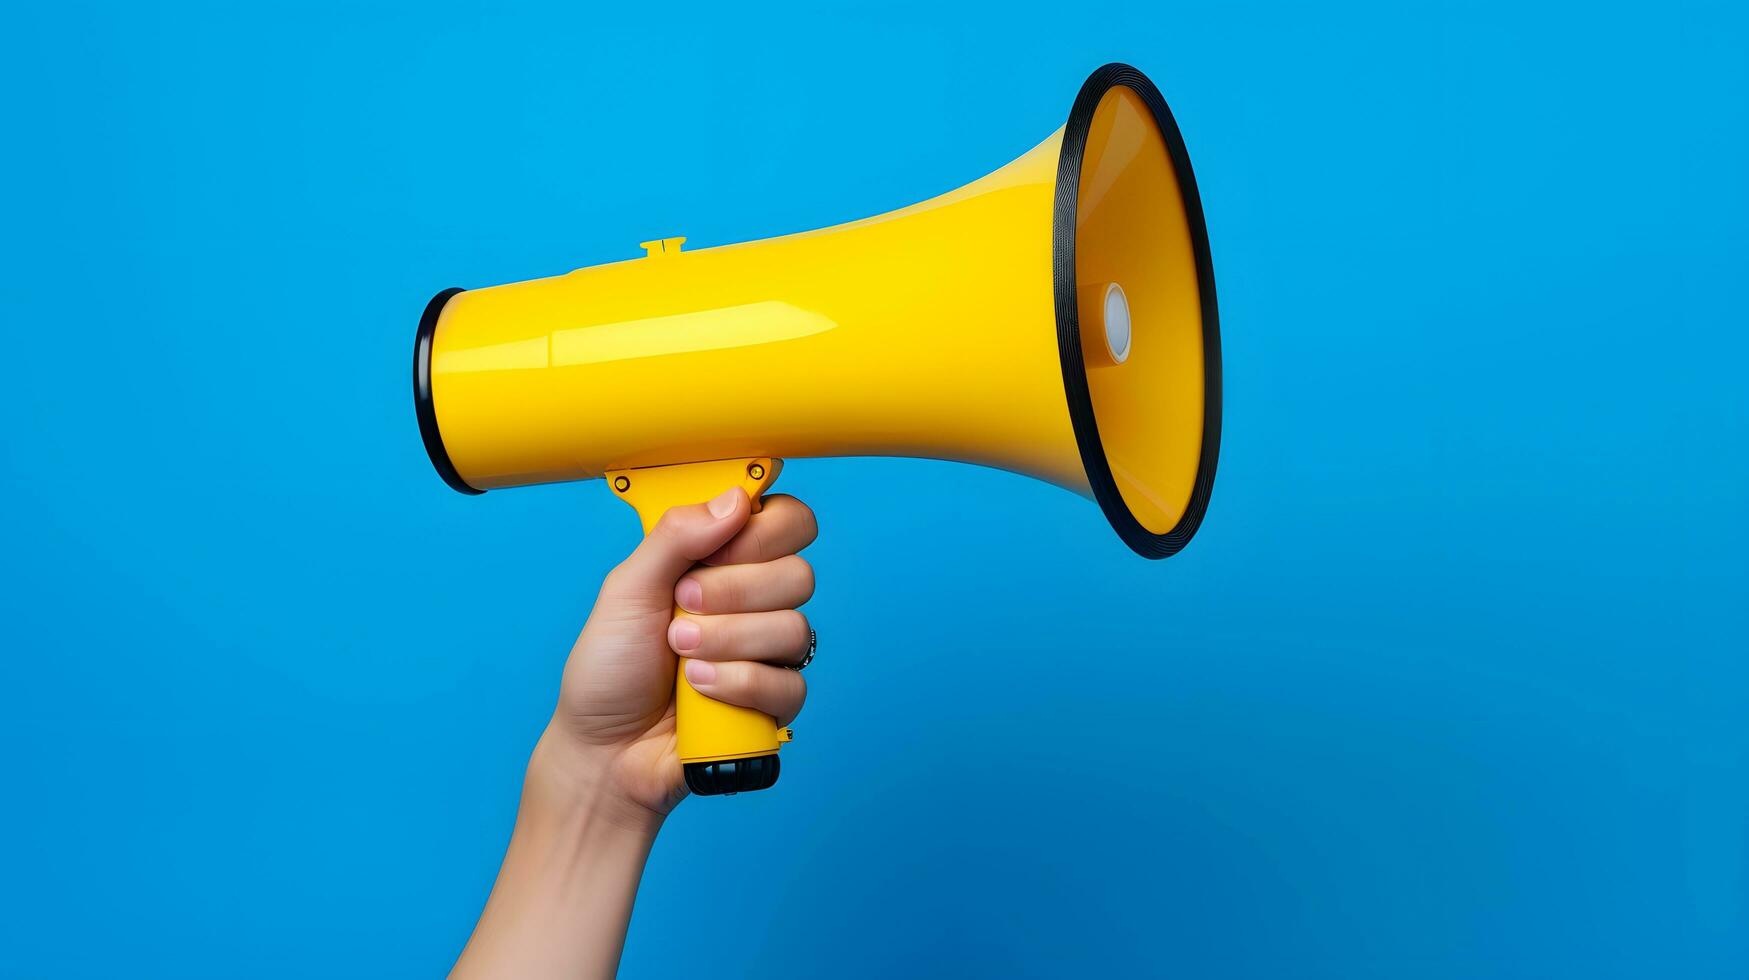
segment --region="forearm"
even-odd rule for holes
[[[639,879],[661,819],[652,812],[609,794],[604,787],[606,760],[588,757],[550,730],[541,739],[531,757],[516,825],[498,878],[481,918],[452,975],[459,978],[612,977],[616,971]]]

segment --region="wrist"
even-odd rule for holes
[[[522,806],[518,819],[519,827],[526,822],[588,831],[594,836],[642,839],[646,848],[660,829],[666,815],[625,796],[615,786],[613,776],[617,755],[616,747],[580,744],[550,724],[535,745],[525,775]]]

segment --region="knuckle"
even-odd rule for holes
[[[763,694],[768,704],[774,707],[786,704],[797,699],[802,692],[800,686],[803,682],[798,672],[778,667],[768,667],[759,674],[764,688]]]
[[[737,588],[736,599],[738,609],[742,611],[757,611],[773,598],[774,594],[782,591],[783,576],[780,568],[771,565],[755,564],[736,567]]]
[[[761,678],[751,663],[736,661],[721,665],[718,669],[723,671],[721,685],[739,700],[755,699],[762,693]]]
[[[674,507],[664,512],[651,530],[649,537],[672,538],[681,532],[687,522],[687,515],[684,508]]]
[[[787,715],[793,717],[800,709],[806,698],[807,692],[807,683],[800,673],[792,670],[779,670],[775,672],[784,676],[778,681],[780,689],[773,697],[772,707],[775,714]]]
[[[816,584],[815,573],[810,563],[799,556],[791,556],[791,561],[795,578],[796,591],[800,597],[799,602],[805,602],[814,595]]]
[[[745,530],[749,540],[749,554],[740,560],[754,563],[766,561],[776,556],[770,552],[766,546],[765,539],[761,525],[751,525]]]
[[[786,541],[793,538],[795,542],[792,552],[806,546],[813,541],[817,533],[817,522],[813,511],[804,503],[793,497],[784,497],[781,506],[774,509],[775,523],[783,529],[782,536]]]
[[[744,608],[747,596],[747,587],[741,576],[732,573],[713,575],[712,588],[706,592],[706,600],[715,612],[730,612]]]
[[[698,623],[700,631],[699,653],[713,658],[722,656],[734,648],[732,630],[725,628],[725,623],[713,616],[705,615],[691,618]]]
[[[810,627],[806,615],[796,610],[788,610],[787,615],[790,644],[798,650],[805,649],[808,643]]]

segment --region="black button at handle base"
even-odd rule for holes
[[[761,790],[771,787],[777,780],[780,770],[779,755],[771,754],[752,758],[684,764],[684,780],[692,793],[703,796],[724,795]]]

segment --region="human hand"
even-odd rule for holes
[[[550,761],[596,784],[599,792],[658,820],[687,795],[676,747],[673,697],[676,665],[684,662],[691,685],[706,697],[759,710],[786,726],[801,709],[807,687],[800,673],[785,667],[802,661],[811,642],[807,619],[795,609],[811,597],[815,581],[810,564],[796,553],[813,541],[818,530],[811,510],[792,496],[769,495],[756,515],[745,492],[734,487],[709,502],[669,509],[638,548],[606,577],[593,610],[572,651],[563,675],[560,703],[542,744]]]
[[[766,496],[757,515],[744,491],[735,487],[706,503],[670,509],[636,550],[608,575],[565,668],[558,707],[530,761],[517,823],[491,895],[452,977],[613,977],[642,867],[663,817],[687,794],[677,754],[673,697],[677,663],[685,662],[692,685],[705,696],[766,712],[786,726],[801,708],[806,688],[800,674],[781,665],[801,662],[811,641],[806,620],[796,609],[813,591],[813,570],[796,553],[815,538],[813,513],[791,496]]]

